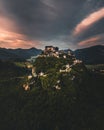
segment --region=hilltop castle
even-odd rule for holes
[[[40,56],[41,57],[58,57],[56,58],[62,57],[66,58],[68,56],[66,55],[71,56],[73,55],[71,50],[70,49],[63,51],[65,50],[59,50],[59,48],[58,47],[50,46],[45,46],[45,48]]]
[[[57,47],[49,46],[45,46],[45,48],[44,52],[54,52],[59,51],[59,48]]]

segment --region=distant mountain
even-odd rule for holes
[[[102,45],[96,45],[98,46],[93,46],[88,48],[80,49],[74,51],[76,58],[80,59],[81,60],[86,64],[104,64],[104,46]]]
[[[80,49],[78,49],[72,52],[72,51],[68,49],[64,50],[67,53],[69,51],[75,54],[76,58],[83,61],[86,64],[104,64],[104,46],[102,45],[96,45],[98,46],[93,46],[88,48]],[[26,49],[22,49],[20,48],[16,49],[12,49],[0,48],[0,60],[9,61],[19,61],[23,60],[28,59],[32,56],[35,56],[41,53],[42,51],[43,50],[34,48]]]
[[[0,48],[0,60],[5,60],[3,61],[10,60],[24,60],[30,58],[31,56],[35,56],[41,53],[42,50],[34,48],[26,49],[22,49],[20,48],[16,49],[12,49]]]

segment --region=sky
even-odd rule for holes
[[[49,45],[57,46],[62,49],[69,48],[75,50],[73,49],[83,48],[95,45],[103,45],[104,43],[104,0],[0,0],[0,47],[7,48],[29,48],[34,47],[43,49],[45,45],[46,46],[51,46]]]

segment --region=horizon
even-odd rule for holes
[[[99,45],[93,45],[86,47],[74,49],[68,48],[62,48],[60,49],[61,48],[57,46],[52,46],[54,47],[58,47],[59,49],[59,50],[63,50],[71,49],[73,51],[81,49],[84,49],[98,46],[104,46],[103,44]],[[45,49],[45,45],[44,48],[38,48],[34,47],[26,48],[12,48],[0,47],[2,49],[13,49],[11,50],[20,49],[25,49],[23,50],[28,49],[26,50],[34,48],[36,49],[43,50]]]
[[[104,25],[103,27],[104,19],[104,1],[102,0],[84,0],[86,1],[80,0],[62,0],[58,1],[52,0],[32,0],[28,1],[22,0],[14,0],[12,1],[0,0],[0,47],[3,48],[10,48],[14,49],[18,48],[22,48],[24,49],[33,47],[42,49],[45,45],[51,46],[49,45],[58,46],[62,49],[69,48],[73,50],[90,47],[91,46],[100,45],[104,45]]]

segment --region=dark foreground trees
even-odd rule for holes
[[[12,130],[103,130],[104,128],[104,96],[103,94],[104,90],[103,85],[104,81],[103,80],[104,76],[94,75],[90,75],[90,78],[84,79],[83,80],[80,85],[78,84],[73,84],[73,86],[67,86],[69,87],[62,89],[64,90],[48,90],[40,88],[34,88],[28,92],[24,92],[21,87],[17,87],[21,85],[21,82],[17,81],[13,81],[10,83],[0,84],[0,129],[3,130],[7,130],[5,129]],[[16,82],[17,84],[14,83]],[[74,87],[73,89],[71,88]]]
[[[22,87],[23,83],[22,79],[18,79],[6,80],[4,82],[4,78],[0,78],[0,130],[103,130],[104,128],[104,75],[86,72],[86,70],[83,65],[79,66],[74,66],[70,74],[65,74],[61,75],[58,71],[62,65],[61,61],[56,61],[56,58],[53,63],[52,61],[53,60],[47,59],[49,60],[42,62],[46,65],[47,64],[42,71],[47,71],[48,75],[45,80],[43,79],[45,78],[39,78],[37,84],[33,85],[31,90],[29,91],[24,91]],[[55,84],[54,83],[60,78],[61,82],[60,81],[61,89],[59,90],[55,90],[57,89],[51,87]],[[37,72],[41,70],[43,68],[42,65],[41,65],[37,68]],[[2,74],[8,76],[5,78],[9,78],[9,73],[4,71],[5,73],[6,74],[2,73]],[[74,74],[77,78],[74,80],[70,80]],[[40,64],[42,63],[39,60],[36,65]],[[49,64],[48,61],[51,62],[54,64]],[[50,65],[52,65],[53,69],[51,69]],[[83,67],[84,71],[81,71]],[[54,68],[56,69],[55,71]]]

